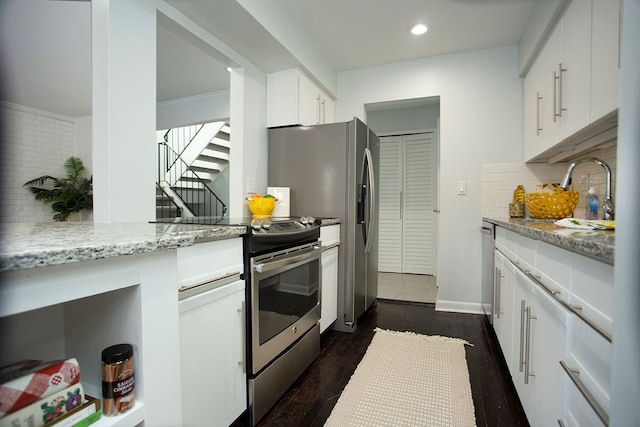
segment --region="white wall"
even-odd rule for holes
[[[340,73],[338,77],[338,100],[336,104],[336,121],[345,121],[354,116],[364,117],[364,104],[436,96],[440,97],[440,213],[438,218],[437,271],[439,289],[437,309],[443,310],[480,312],[481,238],[478,229],[481,224],[482,211],[482,165],[486,163],[519,162],[522,158],[522,82],[518,75],[517,47],[505,47],[396,63]],[[456,195],[458,180],[467,181],[467,196]]]
[[[74,146],[76,129],[74,119],[43,111],[4,102],[0,106],[0,114],[2,121],[0,128],[0,139],[2,143],[0,176],[3,183],[2,194],[2,208],[3,222],[51,222],[53,214],[49,205],[36,201],[31,193],[22,185],[26,182],[43,175],[65,177],[64,162],[68,157],[75,155]]]
[[[396,108],[388,110],[383,110],[367,111],[366,115],[367,125],[377,134],[388,132],[433,129],[437,128],[440,112],[440,108],[439,104],[407,108]]]
[[[157,104],[157,108],[156,125],[157,129],[166,129],[221,120],[228,120],[230,116],[230,95],[229,91],[222,91],[169,101]]]

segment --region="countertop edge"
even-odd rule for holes
[[[321,226],[325,226],[339,224],[341,223],[341,219],[339,218],[324,218],[320,219]]]
[[[247,233],[247,229],[243,226],[207,226],[197,227],[183,226],[158,228],[156,224],[139,225],[140,229],[147,228],[158,231],[154,236],[145,235],[136,236],[134,231],[129,239],[109,241],[103,238],[96,237],[97,232],[92,233],[85,230],[78,230],[77,235],[70,236],[84,241],[80,243],[56,242],[57,245],[47,245],[44,238],[42,245],[23,249],[18,249],[3,247],[0,256],[0,273],[5,272],[60,265],[78,262],[97,260],[101,259],[175,249],[191,246],[200,243],[239,237]],[[125,224],[126,230],[130,232],[130,224]],[[117,229],[118,224],[108,226]]]
[[[532,220],[511,218],[507,219],[499,218],[483,217],[482,220],[496,225],[530,238],[548,243],[569,251],[612,265],[614,264],[615,241],[615,233],[611,231],[589,231],[565,228],[553,224],[553,220]]]

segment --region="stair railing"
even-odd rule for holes
[[[198,134],[204,125],[200,124],[198,125],[194,125],[168,129],[164,136],[164,140],[176,153],[182,154],[197,134]],[[171,143],[168,142],[171,138]]]
[[[191,170],[189,165],[181,159],[178,153],[165,142],[159,142],[158,147],[158,174],[157,183],[164,193],[174,193],[178,200],[172,200],[177,207],[183,210],[183,216],[225,216],[228,209],[226,205],[197,173]]]

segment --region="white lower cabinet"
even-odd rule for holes
[[[340,225],[335,224],[321,227],[321,236],[320,238],[323,249],[321,260],[322,275],[321,280],[321,308],[320,333],[324,332],[328,327],[332,325],[337,318],[338,271],[339,250],[340,236]]]
[[[321,307],[320,332],[324,332],[337,318],[337,299],[338,265],[338,254],[339,248],[335,246],[323,252],[321,258],[322,274]]]
[[[189,297],[179,302],[179,317],[181,365],[182,426],[228,426],[247,408],[244,346],[245,340],[245,281],[237,280],[231,283]]]
[[[610,397],[613,266],[498,227],[496,231],[494,327],[516,389],[531,426],[607,426],[610,403]]]
[[[513,363],[514,344],[513,339],[514,315],[514,291],[515,269],[512,263],[507,260],[499,251],[495,251],[494,294],[494,306],[493,325],[505,359],[510,371],[518,368]]]
[[[610,403],[610,381],[612,344],[601,336],[579,319],[574,317],[571,321],[571,332],[568,343],[569,351],[565,361],[567,368],[571,370],[571,374],[582,384],[597,404],[598,410],[594,409],[587,400],[584,394],[580,392],[577,384],[570,380],[567,389],[567,408],[565,417],[567,426],[594,427],[601,427],[606,425],[601,417],[608,419]],[[563,372],[564,377],[569,378],[569,373]]]
[[[566,351],[567,329],[566,315],[560,305],[529,280],[522,271],[516,270],[515,300],[519,308],[515,341],[518,345],[514,355],[513,365],[517,367],[513,372],[513,380],[531,426],[548,426],[557,425],[564,415],[565,389],[566,378],[559,363],[565,356]]]

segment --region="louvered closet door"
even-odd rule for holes
[[[378,270],[384,272],[410,273],[417,274],[434,274],[434,222],[435,178],[435,145],[433,133],[380,138],[380,163],[379,242]]]
[[[433,134],[419,134],[404,136],[403,174],[404,178],[403,187],[403,248],[403,262],[402,269],[404,273],[425,274],[434,274],[434,256],[433,252],[434,234],[434,217],[435,167],[435,147]]]
[[[378,271],[402,273],[402,235],[401,212],[401,194],[403,181],[402,170],[402,137],[381,137],[380,141],[379,180],[379,225],[378,234],[379,242]]]

